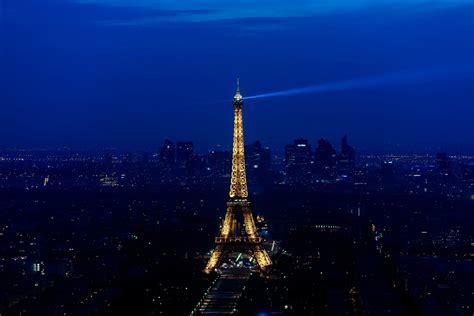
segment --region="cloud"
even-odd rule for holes
[[[471,0],[257,0],[224,1],[220,0],[182,0],[178,1],[174,0],[69,0],[76,3],[87,4],[98,4],[108,7],[122,7],[148,9],[157,12],[168,12],[168,14],[158,14],[139,19],[119,20],[110,20],[107,24],[150,24],[164,22],[203,22],[235,19],[254,18],[304,17],[319,14],[350,11],[373,7],[394,9],[419,7],[436,9],[471,4]]]

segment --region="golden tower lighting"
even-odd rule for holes
[[[235,252],[242,252],[254,257],[260,269],[263,271],[272,264],[270,258],[262,244],[262,239],[257,232],[248,197],[247,181],[246,177],[244,147],[242,109],[243,105],[243,98],[240,92],[239,78],[237,80],[237,89],[233,99],[234,117],[232,164],[232,170],[229,197],[225,217],[221,226],[220,233],[215,239],[216,246],[204,270],[205,273],[209,273],[217,267],[223,258]]]

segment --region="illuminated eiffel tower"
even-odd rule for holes
[[[271,263],[269,256],[262,245],[262,238],[258,236],[250,205],[248,198],[248,193],[245,166],[243,128],[242,112],[243,102],[243,98],[240,93],[239,80],[237,78],[237,89],[233,99],[234,115],[233,145],[232,160],[232,170],[229,196],[226,213],[220,230],[220,234],[215,239],[216,246],[204,270],[205,273],[209,273],[218,266],[221,260],[232,253],[238,252],[247,254],[255,258],[258,265],[261,270],[265,270]]]

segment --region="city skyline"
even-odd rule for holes
[[[347,314],[358,316],[367,311],[375,315],[433,315],[439,308],[441,315],[470,315],[472,300],[472,253],[473,245],[472,204],[474,200],[474,156],[450,156],[444,152],[429,156],[357,155],[346,136],[342,137],[339,152],[326,139],[320,139],[314,151],[307,139],[298,138],[285,147],[285,159],[274,165],[269,149],[258,142],[243,146],[242,98],[238,89],[234,97],[234,132],[233,151],[212,152],[204,156],[194,154],[194,143],[165,141],[156,155],[97,153],[11,151],[0,154],[0,195],[6,194],[0,237],[2,250],[0,311],[10,315],[27,312],[112,315],[121,314],[157,314],[202,315],[219,313],[245,315],[258,315],[272,311],[285,315],[309,315],[316,311],[333,315]],[[222,201],[227,194],[226,215],[222,217]],[[219,226],[214,247],[210,241]],[[249,207],[256,210],[255,222]]]
[[[244,145],[243,100],[238,84],[233,100],[234,122],[232,151],[212,151],[205,155],[195,154],[194,143],[165,141],[154,156],[129,152],[119,155],[109,152],[95,153],[10,151],[0,153],[0,193],[10,196],[2,205],[0,243],[2,252],[0,312],[10,315],[29,312],[79,315],[90,313],[101,315],[136,314],[206,315],[211,314],[259,315],[273,312],[284,315],[343,314],[358,316],[367,311],[375,315],[430,315],[440,307],[442,315],[469,315],[472,301],[471,278],[473,240],[471,208],[474,201],[474,156],[453,156],[440,152],[434,156],[358,155],[346,136],[341,137],[340,152],[327,140],[319,139],[314,151],[308,139],[299,138],[285,146],[285,158],[274,164],[270,149],[259,142]],[[224,209],[221,204],[227,195],[228,199]]]
[[[98,315],[198,315],[473,316],[474,304],[474,3],[470,0],[225,0],[0,0],[0,305],[0,315]]]
[[[427,146],[419,147],[415,145],[411,146],[405,146],[397,144],[392,147],[389,145],[376,148],[369,148],[363,142],[356,142],[347,134],[342,134],[334,139],[319,136],[311,137],[307,137],[302,135],[291,137],[280,143],[273,143],[265,142],[260,139],[246,140],[244,145],[249,146],[259,141],[263,146],[272,150],[272,155],[284,157],[285,153],[285,147],[297,139],[304,139],[308,141],[311,146],[317,145],[319,140],[323,139],[334,145],[337,151],[340,151],[340,142],[343,137],[348,137],[351,143],[357,150],[358,154],[374,154],[421,155],[434,155],[439,152],[446,152],[450,155],[473,155],[474,151],[468,148],[458,147],[448,151],[449,146]],[[29,152],[56,152],[66,151],[75,152],[108,152],[125,153],[129,152],[136,153],[147,153],[154,154],[158,153],[159,149],[165,142],[170,141],[176,145],[179,143],[191,143],[196,154],[204,155],[214,151],[231,151],[232,148],[231,144],[212,144],[208,147],[203,145],[200,141],[193,141],[191,137],[179,138],[165,137],[156,141],[156,144],[141,146],[132,146],[128,145],[118,146],[99,146],[78,146],[80,145],[70,146],[65,145],[59,146],[8,146],[0,147],[0,151],[7,152]]]

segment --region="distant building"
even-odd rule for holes
[[[178,167],[182,167],[183,168],[187,166],[187,165],[192,159],[194,155],[194,149],[193,142],[178,142],[176,146],[176,162]]]
[[[103,164],[105,168],[109,169],[113,167],[114,157],[111,152],[107,152],[104,157],[103,160]]]
[[[232,155],[230,151],[225,151],[213,150],[209,153],[208,160],[208,168],[213,179],[226,178],[231,176],[229,171],[231,167]]]
[[[166,139],[163,146],[159,149],[159,160],[163,167],[170,167],[174,166],[175,162],[175,148],[174,143],[167,139]]]
[[[133,161],[133,153],[129,152],[127,152],[124,157],[124,162],[127,163],[131,164]]]
[[[392,190],[395,184],[395,170],[392,161],[383,161],[381,165],[381,180],[382,188],[385,190]]]
[[[448,154],[444,152],[441,152],[436,154],[436,164],[438,172],[442,175],[444,175],[446,176],[450,174],[450,160]]]
[[[206,160],[205,156],[197,155],[193,153],[193,154],[186,163],[186,174],[188,178],[188,181],[191,181],[191,183],[201,183],[203,179],[207,172],[206,169]]]
[[[474,163],[471,163],[463,165],[462,170],[462,176],[463,180],[473,183],[474,183]]]
[[[318,147],[316,148],[315,157],[315,165],[318,167],[322,168],[326,168],[333,167],[335,164],[336,152],[334,148],[330,142],[324,139],[320,139],[318,142]]]
[[[313,161],[312,156],[311,146],[307,139],[302,138],[294,140],[293,144],[290,144],[285,147],[285,162],[286,178],[286,182],[290,184],[306,184],[310,183],[311,179],[311,174]]]
[[[270,169],[271,161],[271,153],[269,147],[263,147],[260,141],[255,141],[253,144],[245,146],[245,155],[246,165],[248,180],[251,182],[263,183],[262,182]]]
[[[320,179],[329,179],[334,178],[335,174],[336,156],[336,151],[330,142],[324,139],[320,139],[318,142],[318,146],[315,152],[315,165],[316,173]]]
[[[340,173],[340,174],[345,175],[352,175],[354,171],[355,167],[356,154],[354,149],[348,143],[347,139],[347,135],[344,135],[344,136],[341,141],[341,152],[337,160],[337,166]]]
[[[293,144],[290,144],[285,147],[285,163],[286,167],[295,166],[304,166],[308,165],[312,163],[312,159],[311,146],[307,139],[302,138],[294,140]]]
[[[263,147],[260,141],[255,141],[253,144],[245,146],[246,163],[247,163],[249,169],[253,169],[268,170],[270,167],[271,162],[271,158],[270,149],[267,147]]]

